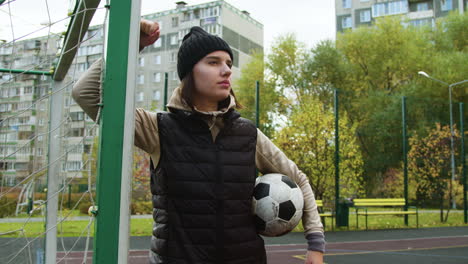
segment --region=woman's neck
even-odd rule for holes
[[[208,98],[194,98],[194,105],[198,111],[209,112],[217,111],[218,109],[218,102],[214,101],[208,100]]]

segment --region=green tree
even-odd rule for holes
[[[239,101],[245,107],[239,111],[242,116],[255,122],[256,118],[256,81],[259,81],[260,89],[260,128],[264,134],[270,137],[274,130],[273,116],[278,110],[281,105],[281,97],[273,84],[264,78],[264,54],[256,52],[258,53],[253,53],[250,62],[243,66],[241,70],[241,77],[234,82],[233,88]]]
[[[308,177],[317,199],[323,199],[327,201],[334,201],[335,180],[334,157],[335,146],[334,143],[334,114],[329,108],[325,107],[317,98],[310,96],[302,97],[303,103],[295,108],[290,116],[285,126],[277,132],[274,142],[279,146],[290,159],[294,161],[298,166]],[[362,189],[362,170],[363,162],[359,148],[354,135],[357,127],[350,124],[345,114],[340,119],[340,153],[341,157],[340,168],[340,180],[341,196],[346,197],[353,197],[360,196]]]

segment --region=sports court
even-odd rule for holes
[[[400,263],[438,263],[463,264],[468,263],[468,227],[446,227],[442,228],[430,228],[387,230],[326,232],[327,250],[325,257],[325,263],[377,263],[381,264]],[[304,263],[305,243],[302,233],[291,233],[282,237],[274,238],[265,238],[268,260],[269,264],[296,264]],[[131,237],[130,264],[148,263],[148,244],[149,237]],[[59,251],[57,257],[58,263],[67,264],[83,263],[83,257],[85,245],[85,239],[80,239],[75,247],[77,251],[66,253],[60,252],[61,242],[58,246]],[[66,248],[75,243],[76,238],[65,238],[63,242]],[[1,243],[23,243],[15,238],[8,242],[5,237]],[[88,263],[92,263],[92,253],[88,253]],[[4,255],[9,253],[0,248],[0,254]],[[41,243],[33,243],[38,246]],[[35,253],[33,248],[33,259]]]

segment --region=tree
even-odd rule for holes
[[[335,146],[334,145],[334,114],[330,109],[323,106],[318,99],[312,96],[302,97],[303,103],[295,107],[293,112],[289,117],[287,124],[280,130],[276,133],[274,142],[279,146],[290,159],[294,161],[298,166],[308,177],[313,190],[317,199],[323,199],[327,201],[334,201],[335,178],[334,157]],[[350,124],[345,114],[340,118],[339,126],[340,126],[340,179],[341,196],[346,197],[355,197],[362,195],[362,171],[363,161],[354,134],[357,127]]]
[[[274,130],[273,116],[278,110],[281,104],[281,97],[274,85],[270,82],[264,79],[264,55],[261,53],[253,53],[250,62],[243,66],[241,70],[242,73],[240,78],[233,84],[233,88],[239,101],[245,107],[239,111],[242,116],[251,120],[256,121],[256,81],[259,81],[260,89],[260,128],[264,134],[270,137]]]
[[[417,134],[410,138],[409,141],[411,148],[408,155],[409,159],[409,170],[411,177],[413,177],[416,184],[416,197],[418,201],[436,201],[440,209],[440,222],[447,222],[450,209],[450,202],[454,196],[454,189],[458,188],[459,182],[455,182],[451,180],[450,130],[449,126],[441,126],[438,122],[433,130],[431,130],[428,136],[420,138]],[[459,158],[460,133],[454,128],[454,151],[457,161]],[[447,206],[447,212],[444,219],[444,202]],[[461,167],[457,167],[457,171],[461,172]]]
[[[141,199],[146,201],[151,200],[150,185],[150,158],[148,154],[142,150],[135,147],[134,149],[133,162],[134,166],[133,166],[132,189],[133,190],[132,195],[133,199]]]

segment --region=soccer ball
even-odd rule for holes
[[[256,180],[252,201],[252,209],[254,216],[256,227],[259,234],[270,237],[281,236],[293,230],[297,225],[302,217],[303,205],[304,204],[302,191],[290,178],[284,175],[276,173],[259,176]]]

